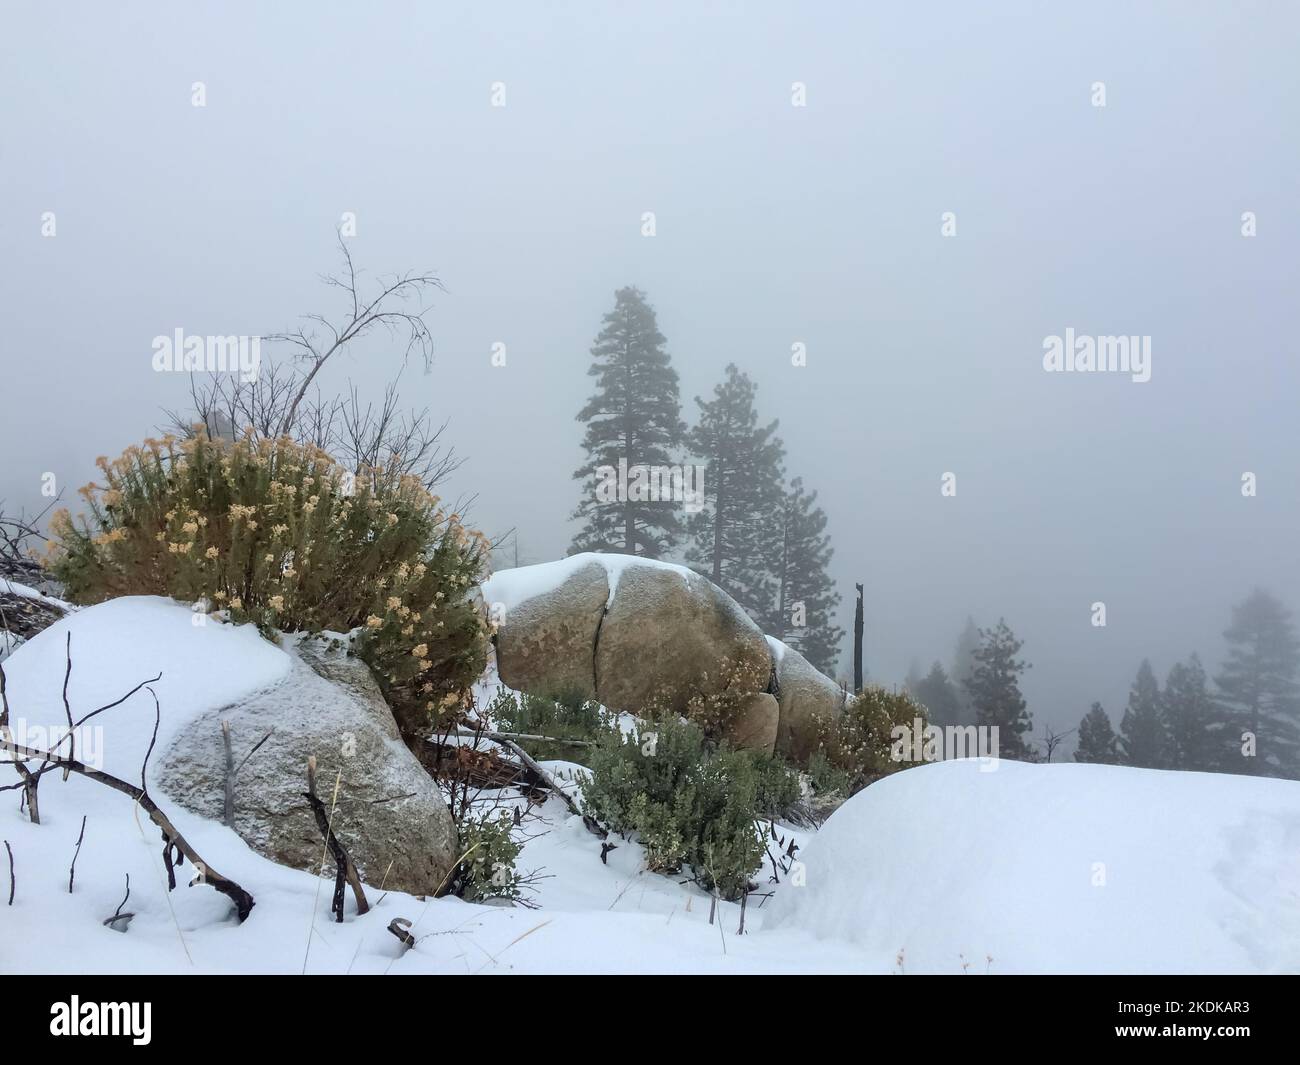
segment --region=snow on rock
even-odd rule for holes
[[[31,727],[67,726],[61,693],[68,651],[73,662],[67,693],[74,720],[119,698],[147,679],[159,700],[160,721],[155,751],[163,751],[187,724],[209,709],[224,706],[287,675],[290,663],[288,656],[260,636],[253,625],[229,626],[160,597],[124,597],[83,609],[62,619],[19,648],[5,663],[7,692],[16,731],[20,721]],[[155,717],[152,699],[147,691],[139,691],[125,704],[93,719],[86,727],[98,726],[103,731],[103,763],[96,767],[128,780],[138,780],[141,763],[153,735]]]
[[[1080,764],[1034,765],[1003,761],[982,772],[980,760],[958,760],[905,770],[869,786],[833,814],[805,850],[806,887],[778,893],[767,926],[809,932],[820,938],[853,943],[907,973],[981,973],[1295,972],[1300,961],[1300,782]]]
[[[612,604],[622,575],[631,566],[642,566],[655,568],[674,573],[688,583],[702,578],[683,566],[631,555],[584,552],[551,562],[497,571],[480,586],[487,605],[500,604],[507,612],[530,599],[555,591],[580,570],[594,562],[604,568],[608,585],[606,607]]]
[[[61,618],[77,609],[71,604],[42,592],[35,588],[0,575],[0,662],[2,662],[22,644]]]

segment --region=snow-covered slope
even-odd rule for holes
[[[533,910],[428,900],[371,888],[372,913],[333,924],[328,913],[332,868],[323,879],[268,863],[220,824],[187,814],[166,798],[166,781],[150,776],[151,790],[203,858],[256,896],[248,922],[236,924],[228,899],[201,885],[167,892],[158,831],[128,798],[87,780],[50,773],[41,784],[42,825],[28,824],[16,791],[0,792],[0,836],[13,848],[16,889],[13,907],[7,906],[8,858],[0,849],[0,968],[10,972],[262,972],[453,973],[502,972],[961,972],[1112,971],[1295,971],[1300,969],[1300,783],[1087,766],[1026,766],[1006,762],[986,773],[973,760],[912,769],[873,785],[835,814],[816,837],[794,832],[805,848],[806,886],[769,884],[767,867],[755,877],[771,899],[750,898],[744,937],[738,937],[739,906],[722,903],[718,923],[708,924],[709,899],[691,884],[645,872],[639,846],[621,839],[602,865],[599,842],[555,799],[544,807],[519,865],[539,872]],[[289,659],[248,627],[193,623],[189,609],[162,599],[123,599],[79,611],[20,647],[5,665],[15,727],[63,722],[64,645],[70,631],[74,666],[68,693],[75,717],[110,701],[154,674],[162,715],[158,751],[186,721],[284,678]],[[142,691],[99,718],[104,769],[135,781],[154,726],[153,699]],[[134,920],[124,934],[101,925],[121,900],[129,873]],[[419,945],[406,953],[386,928],[394,916],[412,920]],[[67,881],[84,813],[87,820],[72,893]],[[0,765],[0,787],[17,780],[12,767]],[[1094,886],[1102,862],[1106,886]]]
[[[993,772],[981,771],[979,759],[920,766],[874,784],[833,814],[806,850],[807,887],[778,895],[768,925],[854,942],[874,957],[901,955],[904,972],[998,972],[1300,972],[1300,782],[1075,764],[1044,765],[998,762]]]

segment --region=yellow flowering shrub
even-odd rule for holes
[[[928,723],[928,710],[905,691],[893,691],[877,685],[869,685],[849,700],[840,718],[829,722],[823,722],[819,730],[821,742],[820,753],[833,769],[847,775],[848,793],[853,794],[880,778],[913,765],[910,745],[900,752],[892,731],[900,726],[913,733],[919,720],[922,730]]]
[[[63,510],[51,522],[51,548],[46,564],[74,602],[92,603],[123,595],[158,594],[228,612],[235,621],[254,621],[268,631],[359,631],[354,647],[373,669],[406,736],[418,735],[438,708],[455,704],[481,672],[486,659],[487,631],[474,595],[489,556],[486,538],[443,510],[416,478],[377,468],[352,474],[318,448],[249,434],[236,442],[212,441],[200,430],[189,439],[148,440],[114,460],[98,459],[105,483],[85,486],[86,513],[76,522]]]

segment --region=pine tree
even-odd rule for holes
[[[769,618],[779,594],[772,560],[777,556],[784,499],[782,462],[785,448],[776,434],[777,420],[760,427],[754,403],[757,386],[732,363],[710,402],[696,397],[701,419],[690,435],[691,451],[704,465],[704,508],[687,523],[691,539],[687,561],[727,592],[758,621]]]
[[[1193,653],[1186,663],[1175,664],[1169,672],[1163,694],[1163,713],[1168,739],[1168,767],[1174,769],[1204,771],[1215,771],[1222,768],[1224,759],[1222,737],[1217,729],[1219,713],[1208,689],[1206,675],[1197,655]]]
[[[979,630],[980,644],[973,653],[975,666],[966,684],[976,715],[976,723],[982,727],[997,727],[999,755],[1014,760],[1033,761],[1032,752],[1025,739],[1032,729],[1032,718],[1019,687],[1019,677],[1029,665],[1016,657],[1023,644],[1001,618],[996,628]]]
[[[1169,742],[1159,686],[1149,661],[1144,658],[1130,692],[1127,706],[1121,722],[1119,745],[1123,764],[1148,768],[1167,768],[1169,760]]]
[[[1223,633],[1229,644],[1228,656],[1215,682],[1225,709],[1234,756],[1228,765],[1229,771],[1293,777],[1300,777],[1300,689],[1295,678],[1300,667],[1300,652],[1289,612],[1277,599],[1261,589],[1255,589],[1245,601],[1233,609],[1232,625]],[[1254,758],[1237,759],[1235,752],[1249,751],[1253,740]]]
[[[833,676],[844,632],[834,621],[834,611],[842,599],[826,570],[834,552],[826,532],[827,519],[823,509],[815,506],[816,492],[806,492],[801,478],[794,478],[784,495],[780,517],[781,525],[779,538],[774,545],[777,597],[772,610],[759,619],[766,631],[798,650],[810,663],[827,675]]]
[[[968,691],[968,684],[975,666],[974,653],[980,645],[980,630],[972,617],[968,616],[964,627],[956,644],[950,675],[956,691],[959,703],[959,724],[975,724],[975,713]]]
[[[939,726],[960,724],[959,718],[961,706],[957,691],[940,662],[935,661],[926,676],[908,683],[908,690],[929,712],[929,719],[932,724]]]
[[[652,492],[636,472],[640,469],[671,467],[684,438],[685,427],[681,419],[678,379],[657,326],[655,313],[639,289],[628,287],[618,290],[614,309],[603,317],[603,327],[591,350],[594,361],[588,372],[597,379],[595,392],[576,418],[587,424],[583,444],[588,458],[573,476],[587,485],[573,517],[582,522],[569,553],[584,551],[620,552],[658,558],[671,550],[681,536],[680,501],[664,500],[657,484]],[[626,492],[620,483],[615,500],[597,493],[601,485],[610,485],[612,472],[627,471]]]
[[[1099,701],[1094,703],[1081,720],[1078,732],[1078,740],[1074,756],[1075,761],[1086,763],[1119,764],[1119,755],[1116,736],[1109,718]]]

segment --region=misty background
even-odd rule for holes
[[[341,266],[335,231],[345,211],[358,219],[349,247],[366,275],[431,268],[447,285],[428,320],[437,348],[431,373],[413,360],[401,377],[404,402],[450,420],[446,438],[466,459],[443,494],[476,494],[469,521],[495,536],[517,527],[521,563],[561,558],[571,541],[590,346],[619,286],[645,289],[680,377],[686,421],[733,361],[756,381],[761,416],[780,418],[788,474],[802,476],[828,514],[843,627],[851,633],[853,581],[865,583],[868,678],[900,684],[911,664],[948,663],[967,614],[986,626],[1005,616],[1033,665],[1022,684],[1036,727],[1073,728],[1094,699],[1117,721],[1139,660],[1149,656],[1159,676],[1193,650],[1215,671],[1231,609],[1257,583],[1300,608],[1296,329],[1300,76],[1294,53],[1300,13],[1290,4],[901,5],[431,5],[257,7],[253,5],[0,6],[0,496],[8,510],[40,510],[42,474],[53,472],[70,505],[94,464],[151,434],[189,397],[187,375],[153,372],[151,340],[159,334],[269,334],[341,308],[317,277]],[[1152,336],[1152,379],[1043,372],[1043,338],[1065,331]],[[326,393],[355,384],[377,399],[402,358],[378,333],[322,371]],[[1242,498],[1242,472],[1258,475],[1258,497]],[[1092,602],[1106,602],[1107,627],[1090,625]],[[944,471],[957,474],[957,497],[939,495]],[[1258,215],[1258,236],[1240,235],[1244,211]],[[807,107],[790,106],[795,81],[807,84]],[[807,366],[791,366],[792,343],[807,344]],[[506,107],[491,107],[492,83],[505,83]],[[57,215],[57,237],[40,234],[45,211]],[[657,235],[640,235],[644,211],[656,213]],[[206,107],[191,106],[192,83],[206,84]],[[947,211],[957,214],[957,236],[939,234]]]

